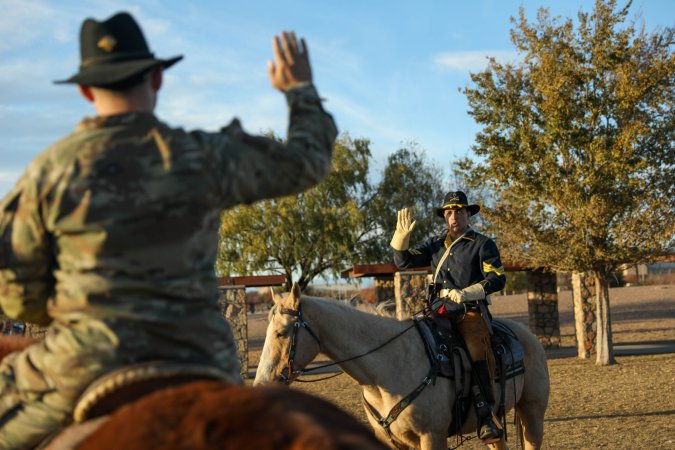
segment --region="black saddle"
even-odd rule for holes
[[[436,365],[438,376],[454,379],[456,388],[456,403],[452,406],[455,410],[452,421],[447,432],[450,437],[460,431],[471,407],[471,397],[470,393],[472,368],[469,354],[462,339],[457,334],[452,326],[452,321],[441,317],[416,317],[415,324],[425,345],[426,351],[432,365]],[[505,324],[495,320],[492,324],[492,332],[491,341],[496,363],[495,381],[501,385],[502,397],[500,411],[503,415],[503,401],[505,381],[525,372],[524,359],[524,350],[515,333]]]
[[[463,341],[455,332],[450,321],[444,318],[432,317],[420,317],[414,319],[417,328],[424,342],[428,356],[432,363],[439,365],[439,375],[454,379],[463,372],[471,372],[468,352]],[[493,333],[491,337],[492,349],[496,360],[495,382],[502,382],[502,372],[506,373],[504,380],[512,378],[525,372],[524,359],[524,350],[515,333],[507,325],[495,319],[492,323]],[[459,368],[452,366],[456,364],[460,364]],[[468,371],[461,367],[468,366]],[[462,381],[462,377],[455,381]]]

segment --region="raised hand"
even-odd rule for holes
[[[389,245],[396,250],[402,251],[409,249],[409,240],[416,223],[412,218],[412,211],[407,208],[397,211],[397,224],[395,232]]]
[[[284,92],[299,85],[308,84],[312,82],[312,75],[307,46],[303,37],[299,43],[294,32],[282,32],[280,36],[274,36],[273,41],[274,61],[268,61],[268,73],[272,86]]]

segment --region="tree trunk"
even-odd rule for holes
[[[596,299],[597,305],[596,309],[597,319],[597,339],[596,343],[597,349],[597,353],[596,364],[605,366],[614,364],[615,362],[613,351],[610,313],[609,298],[609,278],[606,270],[594,270],[596,289]]]
[[[301,275],[297,282],[297,283],[300,288],[301,292],[304,292],[309,284],[310,279],[309,281],[304,275]]]

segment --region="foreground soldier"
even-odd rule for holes
[[[487,295],[503,289],[506,279],[498,250],[494,241],[470,228],[469,217],[478,213],[481,208],[477,205],[470,205],[465,194],[461,191],[447,193],[442,206],[436,209],[436,214],[445,220],[448,229],[439,236],[431,238],[413,248],[409,248],[410,235],[415,225],[410,210],[404,209],[398,212],[397,229],[391,241],[396,266],[400,269],[431,266],[433,275],[434,299],[431,306],[442,316],[457,317],[455,322],[457,330],[465,342],[471,357],[474,370],[472,390],[478,421],[478,435],[486,444],[499,441],[502,433],[492,411],[494,403],[492,384],[494,377],[495,363],[490,343],[489,318]],[[461,313],[457,314],[460,305]]]
[[[241,382],[240,369],[230,328],[220,314],[214,267],[217,251],[219,215],[223,208],[302,191],[318,183],[328,173],[336,130],[331,116],[324,112],[313,85],[305,43],[286,33],[274,40],[274,63],[267,65],[272,86],[284,92],[291,112],[286,145],[264,137],[247,135],[236,120],[216,134],[171,128],[153,116],[163,71],[182,57],[160,60],[150,53],[140,29],[131,16],[122,12],[102,22],[87,18],[81,27],[81,64],[79,73],[64,82],[78,84],[81,94],[95,106],[97,116],[83,120],[74,132],[39,155],[0,205],[0,303],[7,316],[49,326],[46,339],[22,352],[9,355],[0,366],[0,448],[5,450],[30,448],[69,421],[77,396],[97,377],[123,365],[154,359],[214,365],[232,382]]]

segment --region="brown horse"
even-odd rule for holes
[[[0,335],[0,360],[10,353],[23,349],[35,342],[35,340],[29,337],[20,335]]]
[[[162,450],[179,449],[202,450],[226,448],[232,450],[248,449],[333,450],[349,449],[382,450],[387,449],[367,427],[332,403],[288,387],[250,387],[239,385],[229,385],[217,380],[190,381],[173,387],[161,389],[123,406],[108,416],[70,427],[41,449],[48,450],[100,450],[113,449],[138,450],[145,449]],[[26,338],[3,336],[0,340],[0,358],[33,342]]]

